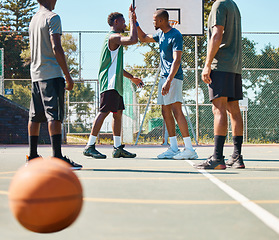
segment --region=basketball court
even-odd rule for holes
[[[49,234],[37,234],[24,229],[13,217],[8,207],[8,190],[10,182],[17,169],[24,164],[24,157],[28,152],[28,146],[0,146],[0,154],[1,169],[0,174],[0,195],[1,207],[0,223],[1,239],[11,240],[16,239],[70,239],[126,240],[137,239],[142,240],[167,239],[279,239],[279,194],[278,190],[279,170],[279,147],[275,145],[244,145],[243,154],[245,159],[246,169],[239,170],[231,169],[221,170],[199,171],[190,165],[203,160],[213,152],[213,146],[200,146],[196,148],[200,159],[190,161],[180,160],[160,160],[155,157],[167,148],[159,145],[151,146],[127,146],[127,149],[138,154],[135,159],[115,159],[111,158],[112,146],[100,146],[99,149],[109,157],[105,160],[97,160],[82,156],[83,146],[63,146],[63,152],[70,157],[84,166],[83,170],[75,171],[83,186],[84,192],[84,205],[81,213],[77,220],[69,227],[61,232]],[[52,154],[49,146],[39,146],[39,153],[46,157]],[[232,151],[232,146],[226,146],[224,154],[227,158]]]
[[[127,150],[137,153],[137,157],[133,159],[115,159],[111,157],[112,146],[106,145],[97,146],[99,150],[109,157],[103,161],[85,157],[82,153],[85,146],[71,145],[63,146],[63,152],[73,160],[83,165],[83,169],[75,172],[81,182],[84,193],[84,204],[80,215],[72,225],[60,232],[48,234],[40,234],[29,231],[22,227],[13,216],[9,208],[8,192],[11,180],[18,169],[25,164],[25,157],[28,153],[28,145],[0,145],[0,225],[1,239],[6,240],[51,240],[81,240],[85,239],[100,240],[183,240],[187,239],[196,240],[233,240],[237,239],[246,240],[274,240],[279,238],[279,193],[278,189],[279,173],[279,145],[244,145],[243,152],[246,169],[206,170],[197,170],[192,165],[204,160],[213,153],[213,146],[209,145],[196,147],[200,159],[192,160],[163,160],[155,158],[167,148],[159,145],[149,145],[127,146]],[[183,35],[200,36],[204,34],[203,0],[194,1],[190,0],[133,0],[140,26],[148,33],[154,33],[153,20],[154,11],[164,8],[169,12],[170,20],[174,22],[176,27]],[[41,145],[38,152],[44,157],[51,156],[51,149],[49,145]],[[0,72],[0,92],[4,89],[3,63]],[[227,159],[232,152],[232,145],[227,145],[223,151]],[[198,89],[198,75],[196,74],[196,89]],[[4,56],[0,53],[0,63]],[[198,74],[198,62],[195,67]],[[195,42],[197,46],[197,37]]]

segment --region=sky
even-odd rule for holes
[[[133,0],[105,0],[101,1],[91,0],[57,0],[57,4],[54,12],[58,13],[61,17],[63,26],[63,30],[95,30],[93,31],[102,30],[109,30],[109,27],[107,23],[107,16],[112,12],[122,12],[124,16],[128,20],[128,8],[132,1]],[[279,2],[278,0],[235,0],[240,10],[242,17],[242,28],[244,32],[279,32],[278,16]]]

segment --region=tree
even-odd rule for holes
[[[4,48],[4,65],[5,63],[4,71],[5,71],[4,75],[6,79],[21,79],[30,78],[29,70],[27,66],[25,66],[22,57],[21,59],[22,45],[22,36],[18,34],[16,33],[18,32],[11,32],[11,31],[10,27],[0,27],[0,48]]]
[[[26,32],[35,9],[37,5],[33,0],[2,0],[0,7],[0,28],[2,32],[0,34],[0,47],[3,47],[5,50],[5,78],[14,79],[21,79],[30,78],[29,70],[29,66],[24,63],[21,57],[21,52],[28,48],[28,35]]]
[[[35,10],[37,6],[36,2],[32,0],[3,0],[0,6],[1,6],[0,17],[0,26],[11,27],[9,28],[13,31],[27,31],[30,22]]]

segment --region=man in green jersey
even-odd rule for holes
[[[208,21],[208,48],[206,61],[202,74],[202,80],[209,85],[209,98],[213,105],[214,123],[214,143],[215,141],[214,153],[205,161],[195,166],[200,169],[226,169],[226,167],[239,168],[245,168],[241,152],[243,137],[243,123],[238,101],[243,98],[241,74],[242,73],[241,32],[241,18],[239,10],[236,4],[233,0],[217,0],[213,5]],[[234,148],[234,152],[228,161],[224,162],[223,149],[227,131],[227,114],[229,114],[231,120]]]
[[[106,38],[104,44],[101,55],[99,74],[100,94],[101,92],[100,101],[100,111],[94,121],[88,143],[83,153],[85,156],[89,156],[95,158],[106,158],[106,155],[100,153],[95,147],[96,139],[104,120],[112,111],[113,115],[113,120],[112,124],[114,144],[113,157],[116,158],[122,157],[127,158],[133,158],[137,155],[124,150],[124,145],[121,144],[121,137],[122,113],[125,108],[123,100],[123,76],[129,79],[139,87],[143,85],[143,83],[141,79],[135,77],[123,69],[123,46],[131,45],[137,43],[138,39],[134,10],[131,4],[129,9],[130,31],[129,36],[122,36],[126,28],[125,20],[122,14],[117,12],[111,13],[108,17],[108,24],[110,25],[111,29]]]

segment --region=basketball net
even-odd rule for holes
[[[169,24],[170,26],[175,28],[178,24],[179,22],[175,20],[169,20]]]

